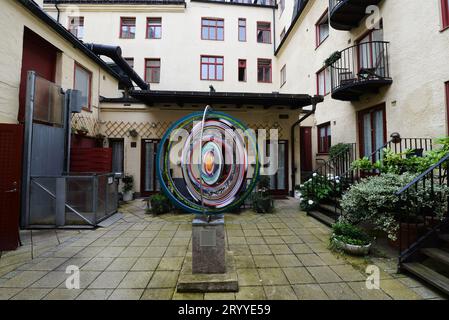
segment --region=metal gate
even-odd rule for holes
[[[70,157],[70,120],[72,112],[79,112],[77,91],[73,90],[64,91],[58,86],[38,76],[31,70],[28,74],[27,85],[23,181],[21,226],[26,228],[78,226],[96,226],[99,222],[117,211],[117,200],[118,184],[112,173],[106,174],[96,174],[88,173],[75,175],[68,173]]]

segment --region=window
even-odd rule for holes
[[[134,68],[134,58],[124,58],[124,59],[128,64],[131,68]]]
[[[285,37],[286,31],[285,27],[284,27],[281,32],[280,35],[280,40],[283,41],[281,40]]]
[[[270,83],[272,82],[271,75],[271,60],[269,59],[258,59],[258,67],[257,71],[258,82]]]
[[[284,65],[281,70],[280,72],[281,86],[282,87],[286,82],[286,65]]]
[[[257,22],[257,42],[262,43],[271,43],[271,26],[270,22]]]
[[[160,68],[161,64],[160,59],[146,59],[145,62],[145,81],[149,83],[159,83],[160,81]]]
[[[279,6],[280,14],[282,14],[285,8],[285,0],[279,0]]]
[[[84,17],[69,17],[69,23],[68,30],[75,36],[80,39],[82,39],[84,36]]]
[[[223,19],[211,18],[202,18],[202,31],[201,36],[203,40],[220,40],[220,41],[224,40],[224,21]]]
[[[443,29],[449,28],[449,0],[441,0],[442,15],[442,19]]]
[[[326,11],[320,18],[316,24],[316,44],[317,48],[320,45],[328,38],[329,34],[329,27],[328,12],[326,9]]]
[[[124,171],[124,143],[123,139],[109,139],[109,145],[112,150],[112,172],[115,173],[123,173]]]
[[[325,154],[329,153],[329,150],[331,146],[331,128],[330,123],[324,123],[326,124],[319,125],[318,128],[318,153]]]
[[[246,82],[247,74],[246,76],[247,72],[246,60],[242,59],[239,59],[238,62],[238,81],[242,82]]]
[[[221,56],[201,56],[201,80],[215,80],[220,81],[224,80],[224,58]]]
[[[159,39],[161,38],[162,28],[162,19],[160,18],[147,18],[147,28],[146,35],[147,39]]]
[[[127,39],[133,39],[135,38],[136,26],[136,18],[133,18],[121,17],[120,24],[120,38]]]
[[[449,82],[447,82],[445,83],[446,99],[447,114],[448,128],[448,133],[449,131]]]
[[[365,35],[357,41],[357,53],[358,67],[359,71],[362,69],[371,69],[371,73],[372,72],[380,77],[385,76],[387,70],[385,65],[386,53],[382,46],[378,43],[383,40],[383,36],[382,21],[379,29],[374,29],[370,31]]]
[[[331,79],[329,69],[328,67],[317,72],[317,94],[325,96],[326,95],[331,92]]]
[[[92,73],[80,65],[75,62],[74,83],[74,89],[81,91],[81,97],[83,105],[83,108],[87,110],[91,110],[91,87]]]
[[[244,42],[246,41],[246,19],[242,18],[239,18],[238,21],[238,40]]]

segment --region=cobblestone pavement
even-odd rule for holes
[[[247,212],[225,215],[227,246],[234,252],[240,288],[238,293],[203,293],[182,294],[176,292],[176,285],[183,261],[191,251],[191,215],[181,214],[169,214],[156,217],[145,214],[145,203],[139,199],[122,206],[120,210],[124,215],[122,219],[108,227],[94,230],[53,230],[25,231],[21,233],[23,246],[16,251],[0,253],[0,299],[226,299],[407,299],[444,299],[438,293],[406,275],[396,273],[396,260],[382,257],[357,258],[337,254],[328,249],[329,228],[300,211],[294,199],[276,201],[276,213],[264,215]],[[365,270],[370,263],[380,267],[380,290],[367,290],[365,283],[366,277]],[[68,265],[74,265],[80,268],[80,289],[66,290],[65,282],[68,276],[65,272]]]

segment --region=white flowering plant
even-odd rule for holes
[[[341,186],[339,177],[335,177],[330,175],[324,176],[317,173],[314,173],[310,179],[300,186],[298,190],[301,194],[300,205],[301,210],[306,211],[310,211],[316,208],[317,205],[326,201],[337,194],[340,190]]]

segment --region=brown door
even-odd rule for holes
[[[17,248],[19,236],[20,194],[21,183],[21,173],[23,137],[23,126],[15,124],[0,124],[0,215],[0,251],[7,250],[13,250]]]
[[[157,149],[159,144],[159,140],[151,139],[143,139],[141,149],[141,195],[146,196],[156,193],[160,190],[160,185],[156,175],[156,161]]]
[[[312,128],[310,127],[301,127],[300,130],[300,165],[301,173],[306,172],[310,172],[313,170],[312,159]]]

